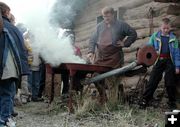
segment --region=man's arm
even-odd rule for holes
[[[97,26],[95,33],[92,33],[94,34],[90,37],[89,44],[89,49],[88,53],[94,53],[95,51],[95,47],[98,40],[98,28]]]
[[[124,47],[128,47],[133,43],[134,43],[137,38],[137,34],[135,30],[136,29],[134,29],[126,23],[124,22],[123,21],[121,26],[123,30],[123,32],[127,37],[128,38],[124,40]]]
[[[21,62],[22,66],[22,75],[26,75],[29,74],[28,58],[28,52],[25,47],[23,35],[21,33],[17,28],[17,27],[12,28],[15,29],[11,32],[13,32],[14,36],[16,39],[16,44],[18,48],[18,51],[20,55],[21,60],[22,64]]]

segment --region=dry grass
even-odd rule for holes
[[[106,106],[98,108],[102,110],[92,110],[90,107],[90,110],[87,109],[83,111],[82,110],[78,110],[76,114],[77,119],[81,120],[79,121],[84,121],[84,119],[89,119],[91,122],[87,122],[89,123],[88,127],[93,127],[94,122],[95,123],[99,126],[106,127],[153,127],[156,125],[158,125],[160,127],[164,127],[164,112],[163,112],[159,109],[153,109],[150,108],[146,110],[141,110],[136,107],[138,106],[134,106],[130,107],[127,105],[122,105],[120,104],[113,107],[108,107],[107,103]],[[92,126],[91,123],[92,121],[93,122]]]
[[[69,114],[66,106],[59,103],[57,97],[50,107],[47,107],[47,104],[43,103],[32,103],[32,102],[27,104],[22,107],[17,108],[15,109],[19,112],[19,116],[17,118],[17,127],[152,127],[156,124],[158,124],[158,127],[164,127],[164,112],[159,109],[156,109],[150,108],[146,110],[139,110],[137,106],[131,106],[131,107],[126,104],[117,104],[112,106],[111,104],[107,104],[104,106],[100,106],[95,102],[91,100],[86,100],[86,104],[84,104],[84,108],[80,106],[75,108],[75,113],[73,114]]]

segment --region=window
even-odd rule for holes
[[[98,16],[96,20],[97,20],[97,24],[101,22],[102,20],[103,22],[103,16],[101,15],[102,16]],[[117,11],[115,11],[115,17],[117,20]]]
[[[123,7],[119,7],[118,10],[117,19],[120,20],[124,20],[123,17],[123,16],[126,11],[127,10]]]

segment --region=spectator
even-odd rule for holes
[[[0,36],[0,86],[0,125],[1,127],[5,125],[8,126],[14,127],[16,126],[14,121],[12,120],[11,115],[13,111],[13,101],[12,96],[14,96],[15,89],[14,85],[15,83],[19,78],[19,76],[26,75],[29,73],[29,70],[27,62],[27,54],[26,54],[22,35],[18,29],[12,24],[11,24],[9,19],[8,19],[10,15],[10,7],[4,3],[0,1],[0,9],[2,14],[3,22],[3,30]]]
[[[153,96],[154,93],[158,85],[162,78],[163,72],[165,72],[164,78],[165,82],[165,85],[169,100],[168,104],[169,106],[169,108],[174,109],[176,108],[176,104],[175,91],[176,91],[175,80],[176,75],[174,74],[179,74],[180,72],[180,51],[177,38],[176,37],[170,30],[171,26],[170,21],[168,18],[164,18],[162,21],[162,23],[159,31],[154,33],[151,37],[149,41],[149,45],[152,45],[155,49],[157,52],[159,56],[157,59],[157,61],[154,66],[151,73],[149,81],[145,89],[145,91],[143,95],[143,99],[140,103],[140,107],[142,108],[146,108],[147,107],[150,100],[152,100]]]

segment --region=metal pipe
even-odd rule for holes
[[[81,82],[83,84],[87,84],[99,81],[108,77],[119,74],[122,74],[128,71],[133,69],[134,68],[138,65],[144,65],[149,66],[153,64],[155,63],[153,62],[155,62],[157,58],[157,54],[155,50],[152,46],[145,46],[141,48],[140,48],[137,53],[137,60],[136,60],[133,62],[121,68],[118,68],[113,70],[99,75],[86,80]]]
[[[108,77],[112,76],[113,75],[122,74],[134,68],[138,65],[137,61],[135,61],[121,68],[115,69],[113,70],[99,75],[91,78],[89,79],[84,80],[86,81],[82,81],[82,84],[87,84],[99,81]]]

